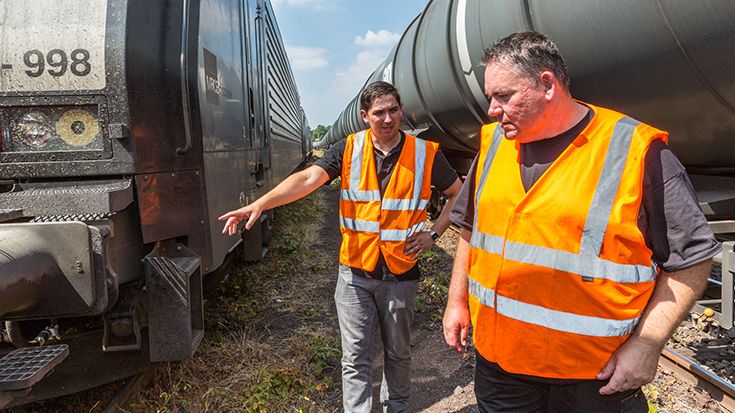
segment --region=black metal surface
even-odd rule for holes
[[[32,387],[30,394],[23,398],[16,398],[9,406],[16,406],[34,401],[42,400],[76,392],[137,374],[151,367],[148,357],[148,349],[147,336],[144,331],[142,351],[132,352],[104,353],[100,350],[102,331],[96,330],[79,335],[66,337],[63,343],[69,346],[69,356],[61,365]]]
[[[23,210],[24,216],[29,217],[53,215],[104,214],[120,211],[132,203],[133,199],[132,181],[129,179],[100,181],[44,182],[19,184],[16,191],[0,193],[0,209],[8,209],[15,208]]]
[[[7,391],[18,390],[31,387],[40,380],[57,365],[63,361],[69,354],[69,349],[68,345],[62,344],[39,347],[26,347],[17,349],[4,356],[0,361],[0,391]]]
[[[137,173],[153,173],[196,168],[201,159],[201,137],[196,124],[185,125],[185,106],[192,114],[197,112],[196,98],[184,104],[182,99],[189,95],[181,88],[188,86],[187,90],[196,90],[196,59],[185,59],[189,66],[184,69],[192,75],[187,79],[182,72],[182,56],[197,56],[198,1],[178,2],[166,2],[130,0],[127,7],[125,60],[126,64],[125,78],[128,90],[128,103],[134,154]],[[187,21],[192,30],[182,35],[184,4],[189,6]],[[185,147],[187,139],[186,127],[191,131],[192,146],[184,153],[177,153],[177,148]],[[188,45],[190,50],[182,51],[181,45]],[[181,41],[185,35],[187,40]]]
[[[203,336],[203,310],[201,274],[199,270],[200,260],[194,253],[183,245],[172,242],[162,243],[146,260],[146,285],[149,296],[149,311],[148,320],[151,361],[166,361],[187,359],[193,355]]]
[[[735,177],[696,175],[690,174],[689,176],[697,194],[700,204],[708,219],[730,219],[735,218]]]
[[[0,316],[6,319],[32,319],[90,314],[100,314],[108,304],[108,282],[110,277],[105,262],[106,235],[98,228],[78,222],[61,223],[7,224],[0,226],[0,292],[2,296],[0,303]]]
[[[189,247],[201,257],[204,265],[208,265],[212,255],[209,244],[207,229],[210,224],[206,219],[207,205],[203,199],[201,175],[198,171],[181,171],[183,172],[164,173],[136,176],[137,197],[139,204],[143,242],[148,243],[180,237],[185,237]]]
[[[0,209],[0,223],[9,221],[17,219],[23,217],[23,213],[22,209],[18,209],[14,208],[12,209]]]

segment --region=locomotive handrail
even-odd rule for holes
[[[181,43],[181,82],[182,104],[184,119],[185,143],[185,147],[178,147],[176,150],[177,155],[183,155],[189,152],[193,148],[193,143],[191,129],[191,110],[189,100],[189,78],[188,73],[189,55],[188,51],[189,13],[189,0],[183,0],[182,5],[183,9],[182,16]]]

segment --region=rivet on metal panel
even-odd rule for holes
[[[177,251],[181,251],[182,250],[182,246],[178,245],[176,248]]]
[[[148,180],[148,176],[146,175],[144,175],[143,178],[144,180]]]
[[[176,177],[176,175],[177,174],[173,173],[172,172],[171,177]]]
[[[205,223],[203,219],[202,221],[201,219],[200,224],[204,225],[204,223]]]
[[[82,262],[77,260],[75,264],[75,269],[78,274],[83,274],[84,272],[84,270]]]

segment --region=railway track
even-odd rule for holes
[[[129,377],[120,387],[115,393],[111,400],[107,404],[102,413],[116,413],[129,410],[130,405],[142,389],[144,389],[149,383],[153,375],[153,368],[152,368],[139,374]]]
[[[676,376],[685,381],[701,388],[708,392],[713,399],[717,400],[720,405],[729,412],[735,412],[735,385],[725,380],[713,373],[705,369],[693,359],[695,352],[687,350],[680,350],[676,351],[668,347],[663,350],[659,361],[659,365],[668,370],[673,372]]]

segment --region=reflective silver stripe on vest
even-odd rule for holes
[[[428,206],[429,199],[421,199],[421,191],[423,187],[423,181],[425,172],[427,145],[426,141],[418,138],[414,138],[415,142],[415,156],[413,196],[411,199],[382,199],[382,210],[422,211]]]
[[[425,140],[417,138],[414,138],[415,142],[414,158],[415,157],[414,177],[413,200],[415,200],[417,205],[421,197],[421,192],[423,187],[423,183],[426,160],[426,148],[427,144]]]
[[[566,312],[551,310],[543,307],[521,302],[497,294],[496,312],[513,319],[559,331],[597,337],[615,337],[628,335],[633,332],[639,320],[639,317],[625,320],[619,320],[580,315]]]
[[[583,233],[579,254],[538,246],[515,242],[507,242],[503,252],[503,238],[499,236],[483,233],[477,229],[477,213],[475,213],[475,223],[470,245],[490,253],[501,255],[510,260],[572,273],[586,277],[607,279],[624,283],[637,283],[654,281],[656,276],[656,267],[652,262],[651,266],[620,264],[599,258],[599,254],[616,193],[620,183],[635,128],[639,123],[631,118],[623,118],[615,125],[601,175],[593,199]],[[478,200],[486,183],[491,163],[486,161],[491,157],[489,153],[484,164],[476,198],[476,211],[478,211]],[[498,133],[497,128],[493,140],[494,146]]]
[[[404,241],[411,236],[418,232],[422,230],[425,224],[423,221],[419,223],[414,225],[410,228],[406,230],[386,230],[384,229],[380,230],[380,239],[383,241],[396,241],[400,242]]]
[[[475,198],[475,211],[473,223],[473,229],[477,229],[477,212],[479,209],[479,200],[487,182],[489,171],[495,156],[504,136],[503,131],[498,123],[493,133],[492,142],[485,159],[480,179],[477,185],[478,185]]]
[[[342,189],[341,192],[341,199],[351,201],[365,202],[376,201],[380,202],[380,192],[377,190],[364,190]]]
[[[656,274],[655,267],[642,265],[636,265],[615,263],[595,256],[577,254],[544,247],[507,241],[505,247],[505,258],[510,260],[576,274],[587,277],[606,279],[622,283],[640,283],[654,281]]]
[[[472,247],[479,248],[487,252],[492,253],[498,255],[502,255],[503,251],[504,238],[499,236],[492,235],[485,233],[479,231],[473,230],[472,235],[470,240],[470,244]]]
[[[487,288],[483,286],[471,277],[468,277],[468,287],[469,293],[473,296],[482,304],[488,307],[495,307],[495,290]]]
[[[597,317],[587,316],[547,309],[543,307],[518,301],[499,295],[492,289],[485,287],[468,276],[468,292],[477,299],[483,305],[496,308],[497,313],[513,319],[559,331],[597,337],[615,337],[628,335],[633,332],[639,320],[639,317],[625,320],[608,319]]]
[[[427,206],[429,201],[427,200],[415,199],[382,199],[382,209],[386,210],[419,211],[424,210]]]
[[[364,130],[356,133],[352,147],[349,188],[352,190],[358,190],[360,181],[362,166],[362,161],[364,150],[366,131]]]
[[[347,218],[340,216],[340,225],[345,228],[350,230],[375,233],[379,233],[379,223],[376,221],[370,221],[357,219]]]
[[[586,255],[599,256],[602,244],[615,198],[629,153],[632,139],[635,129],[640,123],[632,118],[624,117],[618,121],[614,128],[601,172],[601,177],[592,200],[585,223],[580,249],[580,255]]]

